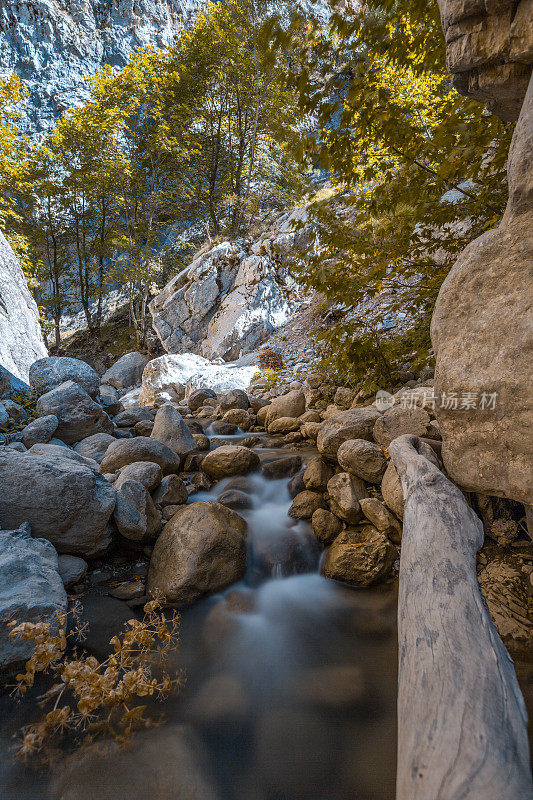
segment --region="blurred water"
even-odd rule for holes
[[[252,508],[241,512],[249,525],[249,556],[246,576],[241,583],[183,612],[181,646],[175,656],[175,665],[187,669],[187,683],[182,693],[164,704],[166,723],[154,733],[142,734],[138,752],[72,779],[68,777],[71,794],[48,789],[46,775],[38,776],[12,764],[5,750],[8,735],[31,711],[26,705],[14,710],[8,699],[2,698],[0,710],[5,715],[1,730],[4,749],[1,800],[108,800],[122,800],[121,786],[127,786],[127,800],[165,800],[207,800],[193,788],[194,779],[184,775],[187,786],[160,793],[157,770],[166,775],[181,751],[181,740],[176,739],[176,723],[183,723],[195,740],[194,751],[219,800],[391,800],[394,796],[395,762],[396,648],[396,587],[353,590],[322,578],[317,572],[321,552],[309,525],[286,516],[291,502],[285,480],[268,480],[258,474],[219,482],[211,491],[195,495],[190,500],[215,499],[232,486],[249,496]],[[132,785],[131,776],[142,761],[143,753],[151,753],[151,762]],[[166,747],[154,746],[154,736],[162,736]]]

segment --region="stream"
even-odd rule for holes
[[[11,698],[2,697],[0,797],[4,800],[79,800],[122,800],[121,786],[132,786],[127,797],[138,800],[268,800],[393,800],[395,781],[397,661],[396,644],[396,584],[357,590],[331,582],[319,574],[321,550],[309,524],[286,516],[291,503],[287,479],[269,480],[259,474],[219,481],[210,491],[193,495],[190,501],[215,500],[231,487],[248,494],[251,508],[239,511],[249,524],[247,572],[242,582],[183,611],[180,644],[174,665],[185,670],[187,681],[181,693],[161,706],[166,720],[155,731],[141,734],[166,744],[143,749],[168,777],[171,762],[176,770],[182,756],[172,750],[177,724],[185,726],[201,775],[213,791],[187,785],[187,767],[180,767],[175,790],[161,789],[156,774],[140,768],[136,753],[127,753],[110,768],[112,775],[97,779],[92,769],[85,778],[83,771],[77,776],[84,793],[64,779],[61,793],[50,789],[46,775],[12,762],[10,737],[28,717],[28,701],[14,707]],[[299,453],[305,460],[312,452],[257,449],[263,461]]]

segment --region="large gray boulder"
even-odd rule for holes
[[[423,437],[427,435],[428,427],[430,423],[430,418],[427,412],[421,408],[403,408],[396,405],[384,412],[380,418],[376,420],[373,431],[375,441],[384,447],[388,447],[391,441],[401,435],[408,434]]]
[[[437,402],[436,414],[443,441],[442,454],[445,467],[452,480],[467,490],[511,498],[531,506],[533,500],[533,394],[530,381],[533,346],[531,322],[531,266],[533,258],[533,77],[514,134],[508,161],[509,201],[504,217],[499,226],[472,242],[462,253],[441,287],[431,324],[431,334],[436,356],[435,393],[437,397],[458,398],[458,402]]]
[[[143,461],[152,462],[159,465],[165,474],[178,473],[180,468],[180,457],[166,445],[152,438],[140,436],[132,439],[115,440],[108,448],[100,466],[101,474],[112,473],[129,464]]]
[[[111,386],[118,390],[125,390],[140,385],[142,381],[143,372],[150,359],[147,355],[136,352],[132,352],[124,355],[105,372],[101,379],[102,384]]]
[[[352,439],[343,443],[339,449],[337,454],[339,465],[346,471],[370,483],[380,483],[382,477],[387,466],[387,461],[381,449],[375,443],[360,439]],[[379,424],[380,420],[375,423]]]
[[[26,523],[16,530],[0,531],[0,672],[7,672],[20,665],[31,657],[33,650],[33,644],[17,637],[9,638],[9,621],[37,623],[41,622],[58,623],[57,612],[65,613],[67,609],[67,597],[63,583],[58,570],[58,556],[53,546],[48,541],[32,537],[30,526]]]
[[[178,410],[171,404],[164,404],[157,412],[151,434],[151,438],[161,442],[169,447],[180,456],[184,457],[197,450],[197,445],[190,430]]]
[[[41,443],[47,443],[51,440],[55,433],[59,424],[58,418],[54,415],[45,416],[37,418],[24,428],[22,432],[22,441],[26,448],[31,448],[34,444]]]
[[[373,431],[375,422],[381,417],[380,413],[377,409],[370,407],[351,409],[334,415],[322,424],[317,439],[317,448],[324,457],[335,460],[340,447],[345,441],[353,439],[363,439],[369,441],[373,441]]]
[[[27,383],[31,364],[47,355],[41,332],[37,306],[29,290],[25,277],[12,249],[2,232],[0,232],[0,364],[16,378]]]
[[[245,573],[247,528],[246,522],[237,513],[216,502],[198,502],[182,507],[168,522],[154,547],[147,580],[147,595],[151,598],[162,597],[165,603],[176,606],[190,604],[204,595],[214,593],[241,579]]]
[[[98,404],[74,380],[69,380],[41,396],[37,403],[37,413],[41,416],[54,415],[60,420],[54,436],[69,444],[73,444],[97,433],[113,433],[113,425],[108,416]]]
[[[42,395],[54,389],[67,381],[74,381],[93,399],[98,395],[100,380],[96,371],[85,362],[74,358],[54,356],[40,359],[31,365],[29,373],[30,385],[34,388],[38,395]]]
[[[110,535],[107,526],[115,505],[115,490],[102,476],[89,466],[77,462],[62,454],[62,448],[57,448],[58,452],[41,455],[8,451],[0,451],[0,469],[2,488],[0,495],[0,526],[14,529],[25,522],[29,522],[35,536],[47,539],[52,543],[58,552],[90,557],[102,554],[110,544]],[[82,458],[72,451],[66,451],[74,456]],[[44,448],[54,448],[50,445],[39,445]]]
[[[190,265],[171,280],[150,305],[154,327],[166,351],[173,353],[193,352],[209,359],[222,358],[226,361],[236,360],[244,353],[251,351],[276,327],[288,318],[293,302],[286,294],[283,275],[288,276],[288,267],[282,266],[279,260],[267,255],[249,254],[240,243],[223,242],[198,255]]]
[[[114,437],[107,433],[97,433],[83,439],[75,445],[74,450],[80,455],[93,460],[99,463],[101,462],[110,444],[115,441]]]

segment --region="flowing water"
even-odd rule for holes
[[[65,796],[69,800],[106,800],[110,797],[122,798],[120,786],[129,786],[127,797],[138,800],[273,800],[391,800],[394,796],[395,764],[396,642],[396,593],[394,585],[362,590],[346,588],[319,575],[320,549],[308,523],[294,521],[286,515],[291,502],[286,480],[267,480],[259,474],[220,482],[209,492],[195,495],[191,500],[215,499],[230,487],[248,493],[252,507],[242,513],[249,525],[248,572],[241,583],[183,612],[181,644],[175,662],[186,670],[187,682],[180,695],[164,704],[166,722],[151,735],[164,745],[147,744],[143,755],[150,753],[150,769],[141,768],[144,748],[109,766],[109,775],[75,774],[80,786],[65,778],[72,794],[48,793],[47,779],[14,766],[5,748],[7,733],[28,714],[24,707],[14,712],[10,700],[3,698],[0,712],[11,719],[3,728],[3,769],[0,795],[3,800],[38,800]],[[184,724],[202,774],[213,788],[208,793],[182,766],[172,790],[160,787],[158,769],[167,776],[180,762],[182,743],[176,739],[176,723]],[[259,451],[262,457],[272,458],[275,452]]]

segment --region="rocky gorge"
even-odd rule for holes
[[[531,236],[532,83],[529,3],[442,3],[441,12],[451,74],[458,90],[486,102],[490,110],[517,122],[508,163],[509,203],[501,223],[467,246],[441,287],[432,322],[433,359],[404,362],[380,390],[363,388],[321,369],[309,330],[318,301],[300,291],[291,269],[307,236],[305,207],[284,214],[257,236],[207,243],[153,298],[149,308],[160,348],[121,349],[120,357],[47,355],[35,305],[12,250],[0,233],[0,696],[0,794],[8,800],[110,800],[183,797],[200,800],[431,800],[501,800],[531,797],[526,711],[533,712],[532,668],[533,524],[531,513],[531,405],[528,391]],[[80,29],[109,12],[96,44],[115,37],[126,6],[92,8],[90,3],[70,16]],[[173,16],[197,6],[162,3],[148,7],[143,22],[166,36]],[[48,770],[11,758],[13,740],[48,760]],[[105,728],[107,710],[119,695],[126,709],[126,729]],[[166,667],[177,682],[154,679],[146,664],[157,661],[156,630]],[[146,641],[149,658],[139,670],[128,647]],[[277,369],[258,369],[264,352],[279,359]],[[44,735],[52,729],[63,737],[59,748]],[[62,7],[44,3],[40,9],[57,16]],[[15,683],[22,697],[17,704],[8,691]],[[103,692],[104,717],[98,718],[98,692]],[[74,733],[81,723],[83,746]],[[87,694],[75,695],[81,680]]]

